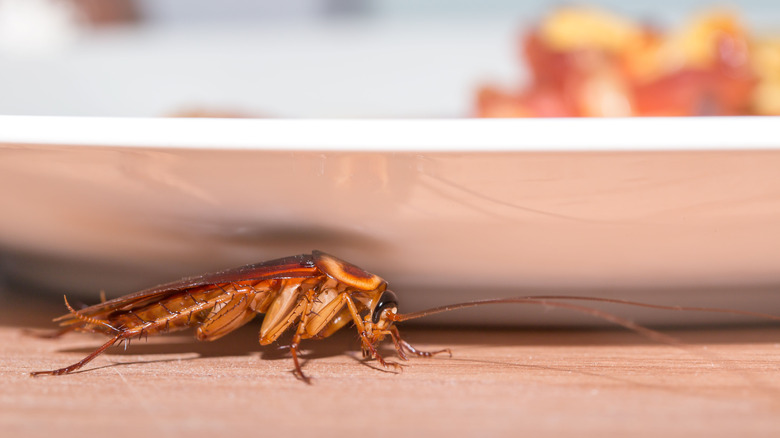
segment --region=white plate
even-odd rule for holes
[[[183,276],[319,249],[335,254],[385,278],[401,297],[403,310],[493,296],[538,293],[575,293],[648,300],[661,303],[713,305],[779,312],[780,272],[780,118],[607,119],[588,120],[259,120],[0,117],[0,242],[6,275],[29,285],[96,297],[101,288],[113,296]],[[494,308],[448,314],[449,322],[534,324],[541,323],[579,323],[590,319],[533,308]],[[659,312],[634,312],[612,309],[646,322],[723,321],[732,318]]]

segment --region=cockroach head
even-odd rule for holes
[[[392,325],[395,320],[395,315],[397,314],[398,302],[395,293],[389,290],[385,290],[377,301],[371,315],[371,322],[376,325],[378,329],[385,329]]]

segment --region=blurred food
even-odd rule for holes
[[[755,114],[768,115],[776,115],[780,114],[780,39],[774,39],[761,41],[756,44],[751,61],[759,80],[751,100],[751,107]]]
[[[87,29],[131,23],[137,20],[138,15],[134,0],[0,0],[0,54],[9,54],[27,56],[38,56],[61,52],[83,37]]]
[[[139,10],[135,0],[68,0],[77,7],[83,20],[87,23],[93,26],[99,26],[133,22],[139,20]]]
[[[477,92],[476,115],[480,117],[578,117],[737,115],[759,115],[780,114],[780,40],[759,40],[753,37],[733,13],[721,10],[709,11],[693,18],[679,30],[667,32],[593,8],[569,7],[556,10],[522,37],[521,57],[527,64],[531,82],[517,91],[486,85]]]

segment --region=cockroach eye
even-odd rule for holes
[[[397,296],[391,291],[388,290],[383,292],[379,299],[375,308],[372,315],[372,322],[375,324],[379,323],[380,318],[383,311],[389,308],[395,307],[396,308],[398,307]]]

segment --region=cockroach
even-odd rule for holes
[[[379,354],[377,345],[387,337],[391,339],[400,359],[408,361],[408,355],[428,357],[443,353],[451,354],[450,350],[422,351],[403,340],[395,323],[447,311],[480,305],[513,303],[538,304],[583,312],[623,326],[663,343],[680,345],[675,339],[612,314],[593,308],[567,302],[575,300],[605,302],[670,310],[721,312],[778,320],[777,316],[754,312],[700,307],[663,306],[616,299],[570,296],[532,296],[483,300],[444,306],[408,314],[399,314],[397,296],[387,288],[387,281],[352,264],[320,251],[292,256],[167,283],[76,311],[64,300],[69,313],[55,319],[62,326],[57,335],[72,331],[99,333],[112,336],[107,342],[75,364],[55,370],[32,372],[32,376],[69,374],[81,368],[113,345],[139,338],[195,327],[197,339],[203,341],[216,340],[249,322],[258,314],[264,314],[259,334],[259,344],[270,345],[289,329],[295,329],[289,347],[293,361],[295,375],[306,383],[311,382],[300,367],[299,352],[301,340],[326,338],[352,322],[359,336],[364,357],[378,361],[383,367],[401,367],[396,363],[387,361]]]

